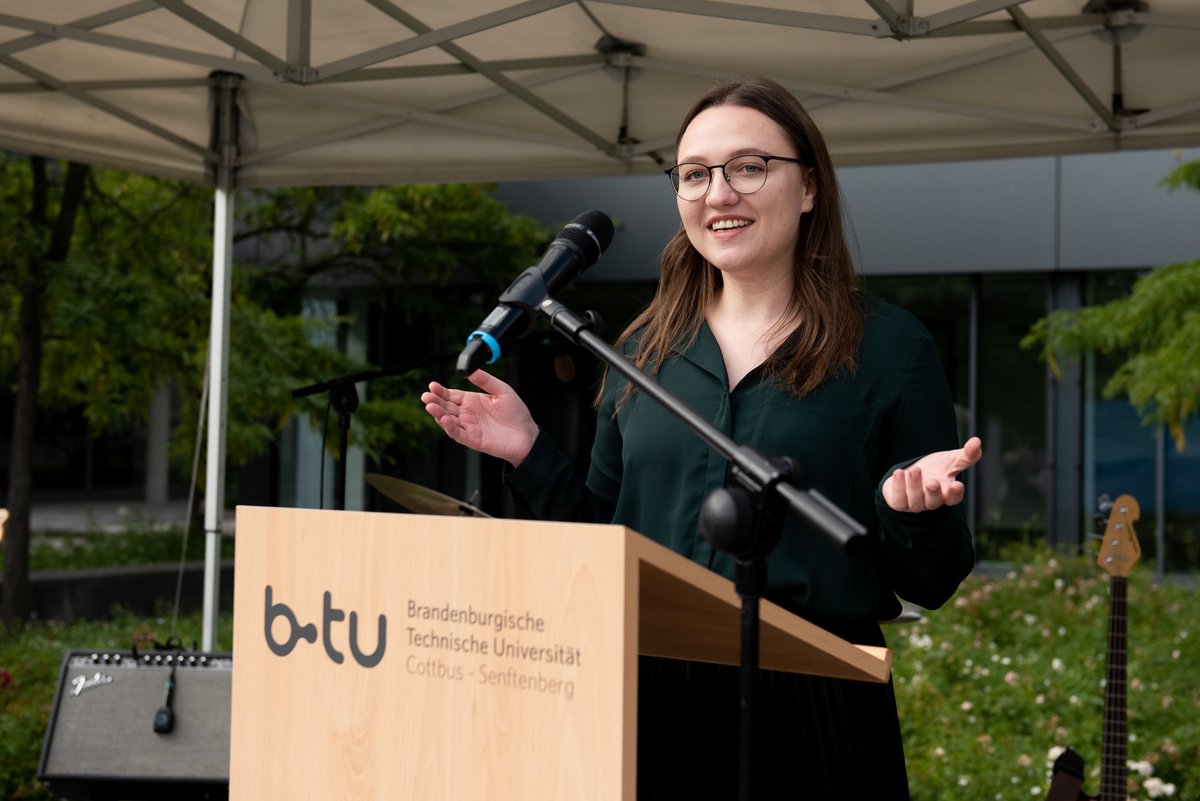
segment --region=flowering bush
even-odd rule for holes
[[[1050,766],[1064,747],[1071,746],[1086,759],[1085,792],[1098,794],[1103,721],[1109,579],[1092,558],[1065,556],[1045,548],[1024,547],[1006,554],[1013,568],[1000,576],[972,575],[947,607],[924,614],[919,621],[890,626],[886,634],[895,652],[894,677],[914,801],[1044,799],[1049,786]],[[1195,586],[1173,581],[1153,584],[1149,567],[1138,564],[1128,580],[1128,797],[1133,801],[1164,798],[1200,798],[1200,684],[1195,680],[1200,627]]]

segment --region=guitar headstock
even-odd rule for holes
[[[1140,508],[1138,502],[1130,495],[1121,495],[1114,501],[1110,510],[1105,532],[1099,550],[1097,564],[1112,577],[1127,577],[1133,565],[1139,560],[1141,553],[1133,522],[1140,518]]]
[[[4,527],[9,517],[9,511],[5,508],[0,508],[0,542],[2,542],[4,537]]]

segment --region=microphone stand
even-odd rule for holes
[[[735,588],[742,600],[741,619],[739,801],[750,801],[753,797],[759,652],[759,606],[767,584],[766,557],[778,541],[787,510],[796,513],[804,523],[820,532],[845,553],[861,544],[866,528],[813,489],[802,490],[793,484],[797,467],[788,459],[771,459],[746,446],[736,444],[697,412],[623,357],[591,330],[591,313],[582,319],[548,295],[535,307],[538,313],[548,318],[552,327],[575,344],[589,351],[645,394],[656,400],[729,462],[726,486],[713,492],[702,504],[701,528],[710,545],[735,555]]]
[[[426,357],[406,364],[393,367],[344,375],[323,382],[292,390],[292,397],[296,399],[323,392],[329,393],[329,402],[338,413],[339,446],[337,462],[334,473],[334,509],[345,510],[346,463],[348,448],[348,438],[352,413],[359,407],[359,399],[356,388],[357,383],[383,377],[401,375],[415,369],[439,362],[449,358],[446,354]]]

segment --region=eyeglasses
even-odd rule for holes
[[[713,171],[719,168],[730,187],[740,194],[750,194],[762,189],[768,174],[768,162],[774,160],[802,164],[801,159],[776,156],[744,155],[735,157],[721,165],[706,165],[695,163],[685,163],[679,164],[666,171],[676,194],[683,200],[697,200],[705,196],[710,188]]]

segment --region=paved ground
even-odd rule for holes
[[[34,505],[31,516],[31,530],[36,531],[82,532],[93,531],[117,531],[133,528],[149,528],[161,526],[181,526],[187,518],[187,500],[173,500],[165,504],[153,504],[137,501],[120,501],[100,499],[77,501],[56,501]],[[225,529],[232,530],[232,513],[228,513],[225,522]]]

